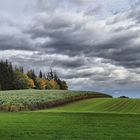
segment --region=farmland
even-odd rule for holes
[[[71,102],[78,100],[89,98],[102,97],[110,97],[110,96],[105,94],[93,92],[77,91],[58,90],[15,90],[11,91],[0,91],[0,110],[3,111],[17,111],[30,110],[41,109],[63,104]]]
[[[73,99],[65,104],[51,108],[32,111],[12,112],[0,112],[0,139],[5,140],[52,140],[107,140],[140,140],[140,99],[130,99],[110,98],[110,96],[104,94],[92,92],[86,92],[76,91],[78,92],[70,91],[58,91],[32,90],[22,90],[20,91],[6,91],[0,92],[0,99],[3,104],[5,102],[11,104],[18,104],[20,103],[30,105],[35,105],[39,102],[48,103],[60,100],[66,101],[65,99]],[[94,98],[99,97],[101,98]]]
[[[73,103],[60,107],[58,107],[46,110],[42,110],[42,111],[53,112],[84,112],[101,113],[113,113],[130,114],[140,114],[140,99],[130,99],[124,98],[126,99],[118,98],[100,98],[96,99],[89,99],[81,101],[75,102],[77,103]]]
[[[111,140],[139,140],[140,138],[140,115],[135,115],[111,114],[107,114],[85,113],[62,113],[56,112],[58,113],[36,112],[22,112],[14,113],[16,112],[12,113],[0,113],[0,139],[3,140],[58,140]]]

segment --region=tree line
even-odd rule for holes
[[[40,71],[38,75],[36,75],[35,71],[33,69],[28,71],[27,73],[24,73],[24,68],[22,67],[13,67],[12,63],[8,62],[8,60],[4,61],[1,60],[0,63],[0,90],[7,90],[24,89],[54,89],[67,90],[68,88],[66,81],[62,80],[58,77],[57,73],[52,71],[52,70],[46,74],[41,71]]]

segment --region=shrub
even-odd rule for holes
[[[36,84],[37,89],[46,89],[46,80],[41,78],[39,78],[36,80],[37,86]]]
[[[27,75],[20,72],[21,71],[16,70],[14,73],[14,78],[15,76],[14,80],[15,79],[13,83],[14,84],[14,88],[17,89],[27,89],[28,87],[28,76]]]
[[[33,80],[29,78],[27,81],[28,88],[34,88],[35,87],[34,82]]]

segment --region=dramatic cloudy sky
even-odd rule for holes
[[[37,72],[41,69],[45,72],[49,71],[50,66],[51,67],[56,70],[62,79],[64,79],[68,82],[70,89],[94,90],[111,93],[116,96],[123,95],[127,95],[132,96],[139,95],[140,87],[140,0],[22,0],[0,0],[0,59],[8,59],[15,64],[24,66],[27,70],[33,67]]]

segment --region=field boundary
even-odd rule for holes
[[[53,101],[51,101],[45,104],[37,104],[37,109],[46,109],[56,107],[62,106],[68,104],[79,101],[88,99],[93,98],[111,98],[113,97],[109,95],[105,97],[105,94],[103,97],[103,95],[99,95],[97,96],[96,94],[96,97],[93,93],[93,95],[89,95],[75,96],[66,98]],[[36,104],[33,108],[33,106],[30,106],[30,110],[36,110]]]

